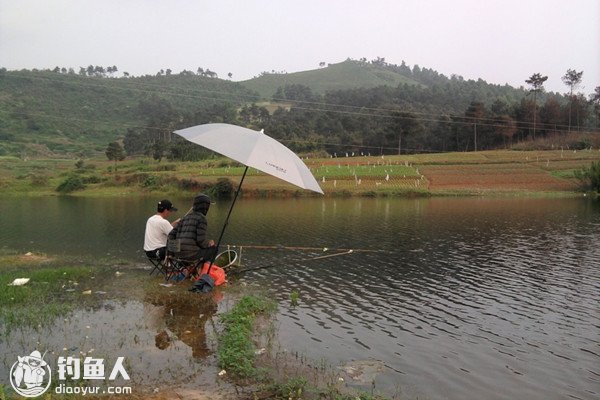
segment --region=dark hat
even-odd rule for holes
[[[209,196],[203,193],[199,193],[194,199],[194,204],[201,203],[212,204],[211,199]]]
[[[165,199],[158,202],[158,206],[157,208],[158,212],[161,212],[165,210],[173,211],[177,211],[177,210],[169,200]]]

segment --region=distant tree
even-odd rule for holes
[[[569,106],[573,114],[574,122],[574,126],[575,124],[579,130],[581,123],[587,119],[589,111],[590,104],[582,93],[572,95],[570,101]]]
[[[568,69],[566,74],[561,78],[564,83],[570,88],[569,99],[570,99],[569,104],[569,108],[568,129],[570,133],[571,128],[572,112],[572,107],[574,99],[573,96],[573,91],[577,88],[580,83],[582,79],[583,71],[578,72],[573,69]]]
[[[496,131],[502,136],[505,148],[508,147],[512,147],[513,137],[517,131],[516,123],[513,118],[508,115],[504,114],[496,118],[495,123],[497,126]]]
[[[162,140],[158,140],[154,142],[154,143],[151,147],[152,157],[160,163],[165,154],[166,148],[166,143]]]
[[[230,71],[228,74],[228,78],[231,79],[232,79],[232,74]]]
[[[467,122],[473,127],[474,147],[474,151],[478,151],[478,140],[477,127],[485,116],[486,112],[484,104],[480,102],[472,101],[465,113],[465,115],[467,118]]]
[[[406,142],[408,137],[417,135],[423,131],[423,125],[417,116],[409,112],[393,112],[392,115],[394,120],[390,126],[392,130],[392,134],[397,136],[397,141],[398,155],[402,154],[403,146],[403,136]],[[406,154],[407,150],[405,147],[404,151]],[[406,143],[404,143],[404,144],[406,148]]]
[[[94,75],[98,76],[100,77],[105,76],[105,71],[104,67],[100,66],[95,66],[94,69]]]
[[[122,146],[118,142],[114,141],[114,142],[109,143],[105,152],[106,155],[108,159],[115,162],[115,166],[116,168],[116,163],[117,161],[121,161],[125,159],[125,153]]]
[[[82,67],[80,67],[79,72],[78,74],[84,76],[88,73],[87,72],[86,68]]]
[[[548,79],[548,76],[543,76],[539,73],[535,73],[530,77],[525,82],[533,88],[529,91],[534,93],[534,98],[533,105],[534,103],[533,117],[533,138],[535,141],[536,127],[537,105],[537,93],[543,91],[543,86],[544,82]]]
[[[385,58],[381,57],[378,57],[370,62],[374,65],[380,66],[384,66],[387,65]]]
[[[411,75],[411,71],[410,67],[407,66],[404,60],[403,60],[399,68],[400,73],[401,73],[404,75],[409,76]]]
[[[109,66],[108,68],[107,66],[106,72],[111,76],[118,71],[117,67],[115,66]]]
[[[146,149],[147,144],[149,139],[145,137],[143,133],[140,129],[134,128],[127,128],[123,141],[124,149],[127,155],[142,154]]]
[[[322,62],[319,63],[319,67],[325,67],[326,63],[322,61]]]
[[[590,101],[593,105],[596,112],[596,116],[600,122],[600,86],[596,86],[594,93],[590,95]]]
[[[553,96],[548,98],[544,104],[540,109],[540,119],[546,130],[553,131],[558,131],[557,126],[564,124],[564,116],[563,109],[561,105],[557,99]]]
[[[170,76],[172,74],[172,70],[170,69],[166,69],[165,75],[168,76]]]

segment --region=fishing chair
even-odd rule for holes
[[[164,263],[164,274],[167,281],[174,277],[183,276],[185,278],[195,275],[200,271],[200,267],[204,261],[203,259],[197,260],[190,260],[178,258],[174,255],[180,251],[180,244],[179,240],[169,240],[167,244],[167,254]]]
[[[150,276],[151,275],[156,271],[163,274],[164,275],[166,275],[165,264],[165,259],[160,257],[160,256],[157,251],[152,253],[146,252],[146,254],[148,259],[153,266],[153,268],[150,272]]]

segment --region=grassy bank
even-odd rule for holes
[[[565,150],[523,151],[498,150],[481,152],[426,154],[395,156],[358,156],[304,159],[327,196],[421,196],[454,195],[518,195],[567,193],[572,194],[581,190],[581,183],[575,176],[577,170],[589,167],[593,161],[600,161],[600,150],[569,151]],[[148,158],[130,159],[116,163],[101,159],[78,160],[52,159],[23,160],[13,157],[0,157],[0,187],[5,195],[50,195],[67,194],[85,196],[123,196],[158,193],[172,195],[184,195],[199,191],[227,194],[234,190],[245,168],[225,158],[196,162],[157,162]],[[276,197],[309,196],[313,194],[250,168],[243,187],[243,197]]]
[[[4,329],[0,334],[5,335],[14,329],[21,327],[38,327],[70,312],[78,302],[75,298],[80,296],[81,291],[85,291],[86,284],[78,285],[93,276],[94,267],[87,265],[76,265],[71,261],[52,258],[39,254],[28,253],[24,255],[5,253],[0,258],[0,287],[4,288],[0,292],[0,317]],[[18,280],[28,280],[24,285],[12,284]]]

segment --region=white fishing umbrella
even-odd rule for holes
[[[279,142],[264,133],[235,125],[220,123],[215,123],[195,126],[174,132],[191,142],[200,145],[237,161],[249,167],[254,168],[300,187],[323,194],[322,190],[314,177],[306,165],[296,154]]]
[[[195,126],[175,131],[173,132],[193,143],[200,145],[239,162],[246,166],[224,224],[217,243],[217,249],[220,244],[249,166],[300,187],[323,194],[322,190],[306,165],[296,154],[279,142],[264,133],[235,125],[220,123],[214,123]],[[209,275],[214,260],[214,256],[209,266],[207,274],[202,275],[200,280],[196,283],[201,291],[207,291],[212,289],[214,282]]]

